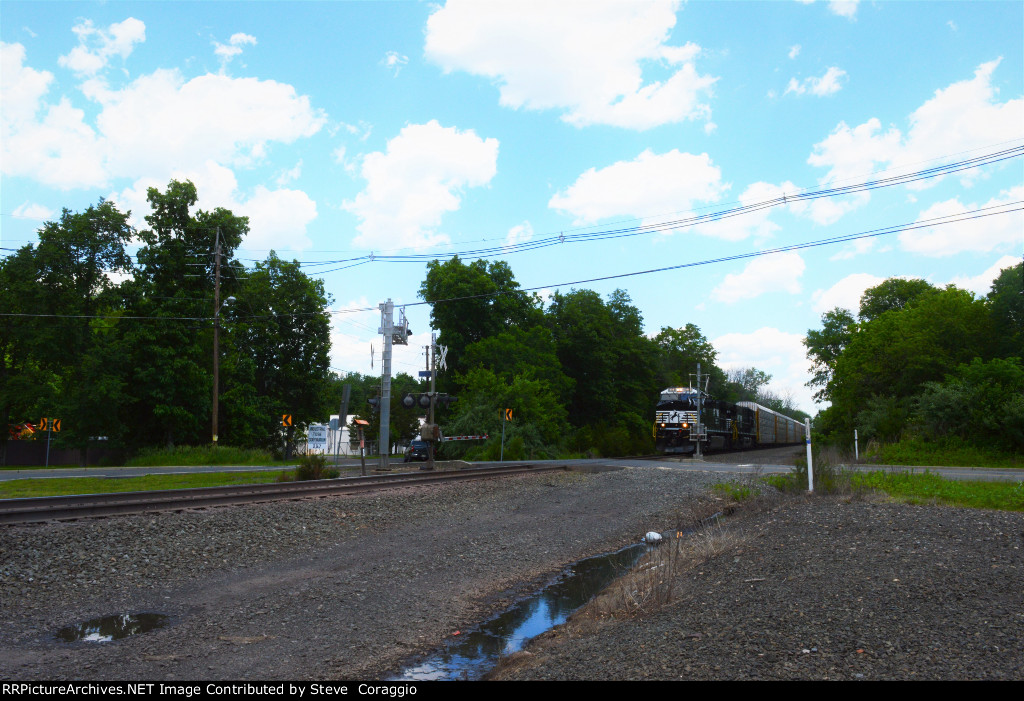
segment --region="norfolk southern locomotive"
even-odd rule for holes
[[[694,388],[676,387],[663,390],[656,408],[653,432],[658,452],[688,454],[694,452],[699,440],[702,450],[764,447],[800,443],[806,438],[804,424],[761,405],[746,401],[735,404],[714,399]],[[698,410],[700,420],[698,429]]]

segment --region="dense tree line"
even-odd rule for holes
[[[506,458],[535,458],[569,452],[614,455],[653,451],[652,429],[654,409],[661,388],[690,384],[698,363],[710,378],[709,393],[729,401],[748,399],[766,401],[794,416],[804,416],[787,401],[763,392],[770,375],[749,367],[730,376],[717,366],[715,349],[694,324],[663,328],[653,339],[644,334],[642,316],[625,291],[617,290],[604,299],[593,290],[556,291],[547,302],[521,290],[507,263],[477,260],[467,264],[456,257],[428,264],[427,275],[420,288],[421,297],[432,304],[432,326],[439,330],[438,343],[447,346],[449,371],[439,377],[440,389],[460,397],[441,422],[447,435],[486,433],[492,437],[484,447],[445,446],[445,451],[497,457],[504,427]],[[505,409],[512,409],[513,420],[502,424]]]
[[[131,228],[128,215],[105,200],[77,214],[64,209],[60,219],[42,226],[37,245],[27,245],[0,261],[0,415],[6,426],[53,416],[63,420],[57,444],[80,449],[103,436],[105,446],[132,452],[151,446],[195,445],[211,443],[213,339],[214,316],[220,323],[219,441],[235,446],[280,448],[282,414],[293,414],[298,425],[322,418],[328,410],[324,385],[328,370],[329,336],[328,299],[321,281],[308,278],[295,262],[283,261],[273,253],[250,269],[233,257],[248,229],[248,220],[222,208],[193,212],[198,197],[193,183],[172,181],[166,190],[148,189],[151,212],[142,231]],[[214,310],[215,265],[220,257],[220,299],[230,301]],[[133,261],[128,248],[141,242]]]
[[[864,292],[856,318],[851,311],[837,308],[822,315],[822,329],[809,330],[805,343],[815,371],[810,385],[816,388],[816,399],[832,404],[817,417],[815,424],[831,441],[850,443],[855,427],[863,438],[891,442],[912,436],[934,441],[953,437],[971,443],[1009,450],[1024,450],[1024,263],[1003,270],[986,296],[979,298],[952,285],[940,289],[922,280],[892,278]]]

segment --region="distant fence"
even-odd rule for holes
[[[123,451],[108,448],[104,446],[89,447],[84,451],[77,449],[56,449],[51,444],[49,454],[49,465],[95,465],[103,463],[119,463],[123,461],[124,455]],[[20,440],[0,443],[0,466],[45,466],[47,462],[47,444],[45,440],[26,441]]]

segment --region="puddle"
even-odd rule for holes
[[[443,651],[418,664],[406,668],[389,681],[432,680],[477,680],[493,667],[499,657],[521,650],[530,639],[566,621],[569,616],[618,577],[624,574],[652,546],[638,543],[609,554],[592,557],[575,563],[550,585],[474,630],[466,631],[450,640]]]
[[[64,627],[57,632],[56,637],[65,642],[85,641],[90,642],[108,642],[163,627],[168,623],[169,617],[165,615],[156,613],[141,613],[137,614],[117,614],[94,619],[75,625]]]

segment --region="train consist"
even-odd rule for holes
[[[796,420],[753,402],[732,403],[714,399],[694,388],[680,387],[662,390],[656,409],[653,433],[658,451],[667,454],[689,454],[695,452],[698,440],[702,450],[765,447],[799,443],[805,440],[805,425]],[[698,405],[701,409],[698,429]]]

